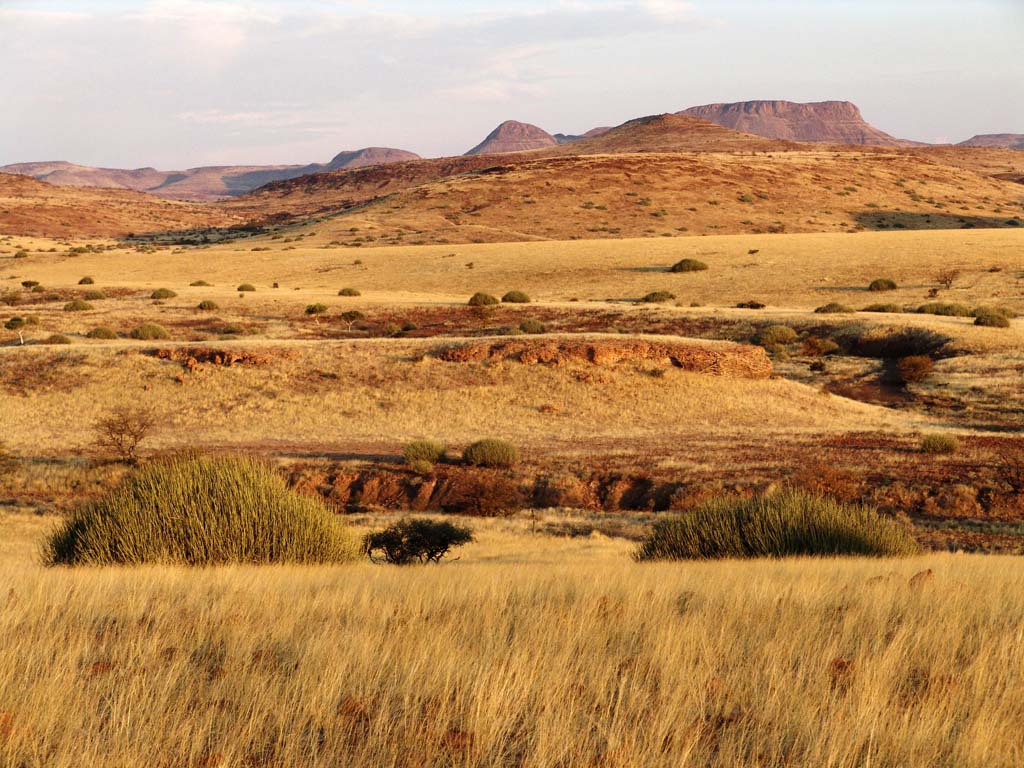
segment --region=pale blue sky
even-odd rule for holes
[[[65,159],[86,164],[128,167],[151,165],[166,169],[209,164],[325,161],[338,151],[370,145],[397,146],[429,156],[463,153],[504,118],[533,122],[550,131],[576,132],[703,103],[763,98],[802,101],[846,98],[859,104],[870,123],[897,136],[926,141],[960,141],[976,133],[1024,132],[1024,0],[753,1],[749,0],[575,0],[467,2],[408,0],[137,0],[0,0],[0,162]]]

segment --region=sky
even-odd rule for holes
[[[326,162],[338,151],[388,145],[430,156],[462,154],[506,118],[533,123],[551,132],[580,133],[593,127],[712,102],[766,99],[853,101],[876,127],[902,138],[933,142],[961,141],[977,133],[1024,132],[1024,0],[494,0],[482,3],[435,0],[0,0],[0,163],[64,159],[87,165],[179,169],[204,165]]]

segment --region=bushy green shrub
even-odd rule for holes
[[[757,334],[756,341],[759,345],[766,347],[772,347],[790,344],[796,341],[798,337],[797,332],[792,327],[784,325],[772,325],[764,328]]]
[[[920,447],[921,452],[929,454],[953,454],[958,450],[959,444],[956,438],[951,436],[938,434],[928,434],[922,439]]]
[[[351,560],[359,548],[353,536],[321,500],[291,491],[282,478],[261,460],[243,457],[214,457],[195,454],[183,454],[151,462],[130,473],[121,484],[97,500],[82,504],[45,544],[45,561],[52,565],[89,565],[157,563],[199,565],[235,563],[318,563]]]
[[[675,295],[667,291],[653,291],[642,297],[641,301],[645,303],[663,303],[676,299]]]
[[[836,302],[830,302],[815,309],[815,313],[824,314],[842,314],[853,313],[855,310],[846,305]]]
[[[865,307],[861,310],[862,312],[885,313],[902,313],[903,309],[900,305],[893,303],[875,303]]]
[[[868,286],[868,290],[874,292],[882,292],[896,290],[898,287],[894,280],[887,278],[879,278],[872,281]]]
[[[151,293],[150,298],[154,300],[161,300],[173,298],[177,296],[176,292],[170,289],[164,288],[160,288],[155,290]]]
[[[916,312],[922,314],[927,314],[945,316],[968,317],[972,315],[972,309],[965,305],[947,302],[931,302],[922,305],[917,308]]]
[[[880,516],[874,509],[846,504],[800,490],[788,489],[774,494],[754,497],[728,496],[713,499],[685,515],[659,520],[636,554],[639,560],[667,560],[762,557],[860,555],[883,556],[902,556],[916,553],[919,547],[909,533],[895,521]]]
[[[101,326],[93,329],[87,333],[87,337],[91,339],[108,340],[116,340],[118,337],[117,333],[111,328],[105,326]]]
[[[530,303],[531,299],[524,291],[514,290],[508,292],[502,296],[501,301],[503,303]]]
[[[190,286],[195,287],[209,287],[212,285],[208,282],[200,279],[190,283]]]
[[[154,323],[145,323],[140,326],[132,330],[130,334],[131,338],[138,340],[166,340],[170,338],[169,332],[163,327]]]
[[[1006,328],[1010,326],[1010,319],[1004,314],[998,311],[987,308],[980,308],[974,312],[975,319],[974,325],[979,326],[1001,328]]]
[[[197,309],[204,311],[215,311],[219,309],[219,305],[215,301],[211,300],[202,300],[198,305]]]
[[[470,445],[463,451],[462,458],[464,463],[470,465],[497,468],[507,468],[516,464],[519,459],[519,453],[515,446],[506,441],[495,439],[483,439]]]
[[[462,546],[473,541],[472,529],[455,525],[449,522],[417,518],[400,521],[384,530],[368,534],[363,539],[363,551],[372,559],[376,559],[375,553],[380,553],[386,563],[398,565],[433,562],[437,563],[449,553],[452,548]]]
[[[237,292],[253,292],[257,289],[251,284],[247,283],[243,283],[237,287]]]
[[[471,306],[490,306],[499,304],[499,300],[492,295],[482,292],[477,292],[469,299],[468,304]]]
[[[86,276],[81,278],[78,282],[79,285],[94,285],[94,279],[90,276]]]
[[[912,355],[898,359],[896,366],[896,372],[901,382],[905,384],[918,383],[928,378],[931,374],[934,368],[934,363],[930,357],[926,355]]]
[[[52,334],[43,341],[42,343],[49,345],[68,345],[72,343],[71,339],[65,335],[61,334]]]
[[[348,287],[338,290],[338,296],[345,297],[357,297],[361,296],[361,292],[355,288]]]
[[[320,303],[316,303],[305,306],[305,314],[311,316],[316,316],[324,313],[328,311],[328,307],[324,304]]]
[[[94,290],[88,290],[90,291],[85,291],[82,298],[86,301],[97,301],[104,300],[108,297],[102,291]]]
[[[411,470],[411,471],[420,476],[424,476],[432,474],[434,470],[434,464],[429,461],[423,460],[415,460],[408,464]]]
[[[92,305],[81,299],[76,299],[65,304],[63,308],[64,312],[69,312],[90,311],[94,309]]]
[[[545,324],[537,319],[527,318],[522,321],[519,326],[519,330],[527,334],[541,334],[545,333],[547,329]]]
[[[702,271],[709,269],[707,264],[699,260],[691,258],[685,258],[673,264],[669,271],[673,273],[680,273]]]
[[[416,461],[425,461],[434,464],[442,460],[446,453],[446,446],[436,441],[428,440],[417,440],[409,443],[403,448],[403,457],[406,462],[411,465]]]

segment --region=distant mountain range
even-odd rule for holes
[[[1024,134],[984,134],[977,135],[966,141],[960,143],[958,146],[973,147],[1006,148],[1011,149],[1024,150]]]

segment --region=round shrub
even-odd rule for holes
[[[204,311],[215,311],[219,309],[219,305],[215,301],[211,300],[203,300],[198,304],[197,309]]]
[[[91,339],[106,340],[114,340],[118,339],[117,333],[111,328],[105,326],[101,326],[93,329],[87,333],[87,337]]]
[[[145,323],[140,326],[132,330],[130,334],[131,338],[138,340],[166,340],[170,338],[169,332],[163,327],[154,323]]]
[[[686,258],[676,263],[670,268],[670,272],[675,273],[679,273],[703,271],[708,269],[708,265],[700,260],[690,258]]]
[[[519,330],[527,334],[541,334],[545,333],[547,329],[544,323],[536,319],[529,318],[522,321],[519,326]]]
[[[434,464],[426,460],[414,460],[408,464],[411,470],[411,471],[420,476],[424,476],[432,474],[434,470]]]
[[[930,357],[926,355],[911,355],[898,360],[896,364],[896,371],[900,381],[905,384],[918,383],[924,381],[932,372],[934,368],[934,363]]]
[[[338,291],[338,296],[347,297],[357,297],[361,296],[361,292],[357,289],[348,287],[349,288],[343,288]]]
[[[872,508],[845,504],[800,490],[789,489],[774,494],[754,497],[726,496],[713,499],[682,516],[659,520],[636,554],[638,560],[661,560],[844,555],[899,556],[918,553],[918,545],[907,531],[895,521],[881,516]]]
[[[155,289],[149,297],[154,300],[160,300],[175,298],[178,295],[173,290],[165,288]]]
[[[210,287],[211,284],[204,280],[199,279],[190,283],[190,287]]]
[[[129,474],[117,487],[98,499],[78,507],[62,527],[55,532],[45,546],[45,559],[50,565],[163,564],[209,565],[233,563],[318,563],[347,561],[356,557],[358,544],[345,527],[319,499],[295,493],[267,464],[252,458],[182,454],[147,464]]]
[[[13,331],[22,328],[26,324],[26,320],[19,316],[14,316],[7,320],[4,325],[5,329]]]
[[[932,302],[919,306],[916,311],[917,313],[944,316],[968,317],[972,315],[972,309],[964,305],[960,304],[945,302]]]
[[[94,279],[90,276],[86,276],[81,278],[78,282],[79,285],[94,285]]]
[[[23,280],[21,283],[22,287],[28,289],[36,288],[40,285],[39,281],[33,280]]]
[[[815,313],[824,314],[834,314],[839,313],[843,314],[852,313],[856,310],[837,302],[831,302],[815,309]]]
[[[471,306],[490,306],[498,304],[499,300],[492,295],[481,292],[477,292],[469,299],[468,304]]]
[[[861,312],[884,313],[902,313],[903,309],[900,305],[893,303],[876,303],[867,306],[862,309]]]
[[[804,341],[802,348],[803,353],[809,356],[818,357],[836,353],[839,349],[839,345],[831,339],[814,336],[809,336]]]
[[[245,283],[238,286],[237,289],[238,292],[253,292],[257,289],[251,284]]]
[[[70,312],[89,311],[95,309],[92,305],[81,299],[76,299],[65,304],[63,308],[65,312]]]
[[[363,551],[373,560],[381,556],[385,562],[396,565],[423,564],[430,562],[438,563],[452,548],[462,546],[473,541],[472,529],[455,525],[449,522],[415,518],[400,521],[384,530],[368,534],[363,539]]]
[[[772,325],[761,330],[757,337],[757,343],[762,346],[769,347],[791,344],[797,340],[798,334],[792,327],[784,325]]]
[[[70,338],[61,334],[52,334],[43,341],[42,344],[53,345],[68,345],[72,343]]]
[[[979,326],[1001,328],[1006,328],[1010,326],[1010,319],[1004,314],[998,311],[986,308],[981,308],[975,311],[975,318],[974,325]]]
[[[872,292],[880,292],[896,290],[898,287],[894,280],[887,278],[879,278],[872,281],[868,286],[868,290]]]
[[[953,454],[958,450],[959,444],[955,437],[945,435],[935,434],[925,435],[921,442],[920,449],[922,453],[931,454]]]
[[[501,301],[503,303],[530,303],[531,301],[530,297],[523,291],[514,290],[508,292],[502,296]]]
[[[462,458],[464,463],[469,465],[496,468],[507,468],[516,464],[519,459],[519,453],[515,446],[506,441],[495,439],[483,439],[470,445],[463,451]]]
[[[328,308],[325,304],[318,303],[308,305],[305,309],[305,315],[314,316],[322,314],[328,311]]]
[[[752,309],[756,310],[765,308],[766,304],[757,300],[752,300],[752,299],[737,303],[735,308],[748,309]]]
[[[97,301],[104,300],[108,297],[101,291],[95,290],[89,290],[84,293],[82,298],[87,301]]]
[[[442,460],[446,453],[446,447],[442,444],[438,442],[429,440],[418,440],[408,443],[403,449],[403,457],[406,462],[411,465],[417,461],[424,461],[428,462],[432,465]]]
[[[654,291],[645,295],[641,300],[643,303],[661,303],[670,301],[676,299],[675,295],[667,291]]]

